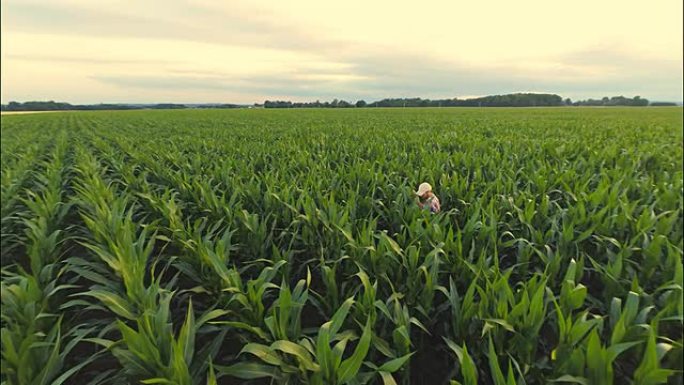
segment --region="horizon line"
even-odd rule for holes
[[[491,94],[476,96],[459,97],[425,98],[419,96],[405,97],[385,97],[366,102],[365,98],[354,98],[349,100],[342,98],[334,98],[322,101],[318,98],[314,100],[300,101],[294,101],[290,99],[274,98],[267,98],[260,102],[198,102],[194,101],[178,102],[163,101],[149,102],[137,102],[133,101],[123,102],[108,102],[104,101],[94,102],[73,102],[54,99],[27,99],[22,101],[16,100],[11,100],[7,102],[0,102],[1,105],[6,106],[10,103],[29,103],[34,102],[45,103],[49,102],[58,103],[64,103],[72,105],[84,105],[88,106],[97,105],[158,105],[162,104],[177,105],[236,105],[240,106],[261,105],[267,102],[316,103],[314,102],[324,103],[334,101],[334,100],[347,102],[353,104],[360,101],[363,101],[369,104],[386,100],[408,100],[415,99],[432,101],[447,100],[459,100],[464,101],[488,97],[525,94],[532,95],[557,95],[564,101],[568,99],[572,101],[580,101],[599,100],[616,97],[633,98],[637,97],[648,100],[651,103],[656,102],[667,102],[680,104],[684,104],[684,99],[680,100],[664,99],[652,99],[638,95],[631,96],[619,95],[605,96],[598,98],[587,97],[574,99],[564,97],[556,93],[538,92],[511,92],[513,93]]]

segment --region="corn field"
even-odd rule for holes
[[[425,109],[70,112],[2,117],[2,312],[2,384],[326,384],[494,384],[683,384],[683,245],[682,108],[547,109]],[[430,182],[442,204],[442,212],[434,215],[416,206],[414,192],[420,182]]]

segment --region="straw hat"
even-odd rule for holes
[[[416,195],[421,196],[430,191],[432,191],[432,187],[429,183],[425,182],[419,185],[418,191],[415,192]]]

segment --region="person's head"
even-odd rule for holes
[[[416,195],[422,199],[424,199],[429,198],[432,194],[432,187],[429,183],[425,182],[419,185],[418,191],[415,192]]]

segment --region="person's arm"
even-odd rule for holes
[[[441,210],[439,199],[435,196],[433,199],[431,208],[434,213],[439,213]]]

